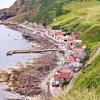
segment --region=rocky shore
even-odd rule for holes
[[[27,96],[33,97],[33,98],[38,96],[40,98],[37,100],[51,100],[51,97],[54,96],[60,95],[64,81],[64,80],[68,83],[73,80],[77,72],[78,73],[82,68],[81,60],[82,62],[87,54],[85,52],[86,46],[82,46],[82,41],[77,39],[78,35],[79,37],[80,32],[73,32],[69,35],[66,35],[64,31],[63,33],[62,30],[53,30],[40,24],[34,23],[25,22],[23,23],[18,24],[14,23],[4,23],[6,26],[17,31],[21,32],[23,37],[27,40],[32,43],[36,43],[38,46],[39,47],[34,47],[33,45],[33,49],[43,51],[44,50],[46,50],[46,52],[37,52],[43,54],[37,58],[35,58],[31,61],[33,62],[23,63],[19,64],[17,69],[12,69],[10,74],[6,74],[7,76],[5,79],[9,85],[9,91],[13,91],[22,95]],[[13,50],[10,52],[23,53],[27,52],[27,50]],[[55,80],[57,79],[53,76],[57,75],[55,74],[59,75],[57,74],[61,75],[58,81]],[[34,99],[28,99],[31,100],[36,100],[36,98]],[[2,76],[5,76],[5,74],[3,75],[2,73]],[[55,85],[57,83],[57,88],[56,85]],[[29,52],[28,52],[28,53],[32,54]],[[39,99],[42,98],[44,99]]]
[[[35,59],[35,62],[33,63],[28,64],[27,63],[26,68],[23,68],[19,70],[13,70],[11,74],[10,80],[8,81],[12,84],[9,86],[13,87],[12,90],[17,92],[23,95],[33,96],[39,94],[41,94],[43,92],[40,87],[40,84],[45,77],[47,75],[48,75],[53,68],[55,63],[55,55],[53,55],[50,53],[47,54],[39,58]]]
[[[1,76],[2,74],[2,78],[0,78],[0,81],[3,82],[7,81],[7,82],[9,85],[9,90],[12,91],[19,93],[23,95],[29,96],[33,97],[35,95],[44,93],[42,89],[41,88],[41,83],[45,77],[49,74],[52,69],[53,69],[56,62],[56,52],[52,52],[50,51],[42,54],[44,55],[38,58],[34,59],[33,60],[33,61],[29,63],[24,64],[24,66],[22,63],[21,67],[19,64],[18,67],[20,69],[13,69],[10,74],[4,74],[0,73]],[[22,32],[23,37],[29,41],[39,44],[40,47],[38,48],[45,49],[43,48],[48,49],[56,48],[55,47],[55,42],[42,35],[39,32],[27,29],[30,27],[26,28],[18,26],[16,26],[14,25],[13,27],[9,25],[8,26],[8,27],[20,32]],[[31,34],[31,33],[35,32],[35,34]],[[4,77],[6,78],[3,78]]]

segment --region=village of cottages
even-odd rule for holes
[[[47,30],[48,35],[52,36],[52,37],[58,41],[58,47],[60,50],[59,54],[58,52],[58,56],[59,62],[58,60],[57,66],[54,70],[51,80],[53,81],[51,83],[53,87],[62,87],[65,83],[69,83],[75,74],[76,73],[78,73],[82,68],[83,67],[81,62],[85,59],[86,55],[85,51],[86,47],[87,46],[82,46],[82,40],[78,40],[78,36],[80,35],[80,32],[72,32],[70,33],[72,34],[68,35],[64,32],[61,31],[63,30],[53,30],[49,29],[51,30]],[[50,81],[49,79],[48,81]]]
[[[74,75],[78,73],[82,68],[83,67],[82,62],[85,59],[86,55],[86,51],[85,53],[86,47],[87,46],[83,46],[82,41],[83,40],[79,40],[78,37],[81,33],[79,32],[74,32],[74,31],[69,34],[71,35],[67,35],[66,32],[61,31],[63,30],[54,30],[50,28],[47,28],[45,27],[41,24],[33,23],[35,24],[30,23],[26,22],[24,24],[27,28],[27,23],[29,27],[33,28],[33,27],[38,30],[42,30],[42,31],[44,30],[46,35],[50,37],[57,42],[57,48],[58,48],[61,50],[57,53],[58,61],[56,65],[54,70],[53,68],[52,76],[53,77],[49,78],[47,83],[53,87],[64,87],[62,86],[66,83],[69,83],[72,79]],[[34,35],[34,32],[33,33]]]

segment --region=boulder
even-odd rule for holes
[[[7,82],[9,80],[9,76],[10,76],[6,71],[0,70],[0,82]]]

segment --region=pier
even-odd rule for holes
[[[10,55],[22,53],[38,53],[51,51],[59,51],[59,49],[43,49],[41,50],[31,49],[29,50],[14,50],[8,51],[6,55],[9,56]]]

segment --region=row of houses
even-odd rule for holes
[[[51,78],[49,81],[52,80],[52,82],[50,83],[52,86],[53,87],[57,87],[61,86],[60,87],[66,82],[68,83],[73,77],[75,72],[76,73],[80,71],[82,67],[82,63],[81,63],[85,58],[86,54],[85,52],[86,46],[83,46],[82,44],[82,40],[79,40],[78,37],[80,34],[79,32],[73,32],[69,35],[68,35],[64,32],[61,31],[63,30],[49,30],[51,29],[47,30],[48,31],[48,35],[52,36],[54,38],[58,41],[58,47],[60,50],[58,58],[60,59],[57,64],[57,66],[55,66],[55,68]]]
[[[85,58],[86,54],[85,52],[86,46],[83,46],[82,40],[79,40],[78,37],[81,33],[79,32],[73,32],[69,35],[68,35],[64,32],[61,30],[53,30],[50,28],[45,27],[41,24],[34,23],[24,22],[24,25],[28,27],[31,27],[33,30],[33,28],[41,31],[40,34],[41,32],[41,34],[45,31],[48,37],[49,36],[51,37],[58,42],[57,43],[56,45],[58,49],[59,47],[60,51],[57,53],[58,59],[57,57],[58,61],[56,65],[52,74],[52,76],[48,81],[52,87],[60,87],[66,82],[68,83],[73,78],[74,74],[74,73],[78,73],[82,67],[82,63],[81,63]],[[43,32],[42,31],[40,30],[43,30]],[[34,35],[34,32],[33,33]]]

